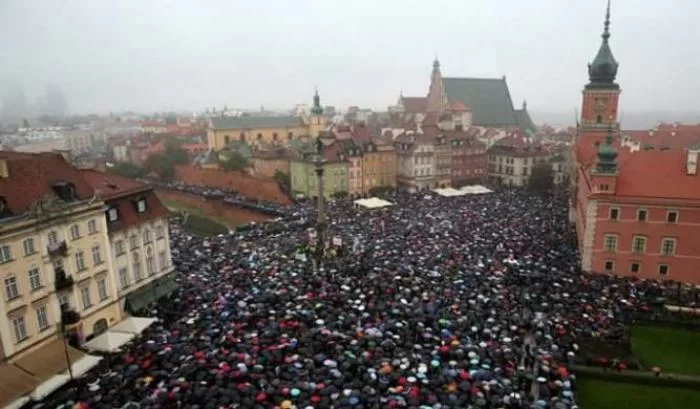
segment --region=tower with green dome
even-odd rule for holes
[[[316,137],[320,132],[325,130],[325,119],[323,115],[324,110],[320,102],[320,97],[317,89],[316,88],[313,99],[313,104],[310,110],[309,126],[310,126],[309,132],[311,137]]]
[[[608,174],[613,175],[617,174],[617,159],[618,153],[616,149],[613,145],[613,131],[610,125],[604,143],[599,146],[597,155],[597,159],[595,168],[595,172],[599,174]]]

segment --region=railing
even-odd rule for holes
[[[81,317],[79,313],[74,310],[70,309],[66,309],[61,312],[61,323],[65,330],[69,330],[76,325],[80,323]]]
[[[67,244],[65,240],[62,240],[55,243],[51,243],[47,245],[47,249],[50,256],[59,256],[63,257],[66,256],[68,248],[67,249]]]
[[[68,290],[72,288],[74,284],[74,280],[72,276],[68,276],[65,271],[61,268],[57,268],[55,272],[55,288],[56,292]]]

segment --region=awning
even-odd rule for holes
[[[156,290],[157,298],[165,297],[171,295],[179,286],[172,277],[168,276],[162,278],[156,282]]]
[[[140,334],[147,328],[155,322],[156,320],[152,318],[130,317],[125,319],[116,325],[109,329],[110,332],[116,332],[132,334]]]
[[[127,295],[126,299],[126,303],[131,311],[137,311],[145,309],[147,306],[156,300],[156,295],[154,287],[154,282],[150,282],[133,292]]]
[[[71,365],[72,372],[74,378],[78,378],[82,376],[97,365],[103,358],[98,356],[86,355],[80,359],[76,362]],[[67,370],[64,374],[68,374]]]
[[[0,364],[0,407],[13,408],[16,402],[20,401],[22,396],[28,394],[40,384],[40,380],[12,364]],[[21,407],[22,405],[16,406]]]
[[[3,409],[20,409],[25,405],[32,400],[28,397],[22,397],[20,398],[19,398],[7,405],[3,406]]]
[[[26,356],[15,362],[16,366],[33,375],[43,382],[54,376],[67,370],[68,366],[66,358],[65,348],[67,348],[71,363],[74,363],[86,355],[82,352],[70,346],[64,346],[63,339],[56,339],[46,345],[34,351]]]
[[[97,336],[88,342],[82,345],[83,348],[93,351],[108,352],[110,353],[118,351],[122,346],[128,343],[135,338],[134,334],[119,332],[108,331]]]
[[[42,400],[51,394],[70,381],[69,375],[58,374],[49,378],[40,385],[32,392],[30,396],[33,400],[38,401]]]

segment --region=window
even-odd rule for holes
[[[85,310],[89,309],[92,305],[91,301],[90,290],[88,286],[87,286],[80,289],[80,292],[83,309]]]
[[[132,250],[138,247],[138,239],[137,235],[134,234],[130,236],[130,249]]]
[[[133,256],[133,273],[134,279],[137,283],[138,282],[142,280],[142,276],[140,259],[138,253],[134,253]]]
[[[606,251],[616,251],[617,249],[617,237],[618,236],[609,234],[610,235],[605,235],[604,243],[604,247]]]
[[[102,254],[100,251],[100,247],[99,245],[97,246],[93,246],[92,251],[92,261],[95,265],[102,264]]]
[[[162,226],[157,226],[156,229],[156,237],[157,239],[161,239],[164,238],[165,234],[165,228]]]
[[[596,118],[596,124],[602,124],[602,115],[597,115]]]
[[[39,330],[42,331],[48,329],[50,325],[49,323],[47,311],[46,306],[41,306],[36,309],[37,322]]]
[[[257,136],[257,140],[260,141],[261,141],[263,137],[262,133],[258,133]]]
[[[5,245],[0,247],[0,264],[8,262],[12,260],[11,253],[11,249],[9,245]]]
[[[167,268],[167,258],[166,251],[160,251],[159,254],[159,261],[161,270]]]
[[[80,238],[80,229],[79,225],[75,224],[71,226],[71,238],[74,240]]]
[[[145,213],[146,211],[146,200],[144,199],[139,199],[137,202],[137,212],[140,213]]]
[[[22,316],[12,319],[13,330],[16,343],[20,343],[28,338],[26,327],[25,318]]]
[[[675,254],[676,246],[676,239],[672,238],[664,238],[663,240],[662,238],[661,254],[664,256],[672,256]]]
[[[637,215],[637,220],[640,221],[646,221],[648,216],[647,211],[645,210],[638,210]]]
[[[115,242],[115,251],[116,257],[125,253],[124,243],[123,240],[118,240],[116,241]]]
[[[225,145],[228,145],[230,142],[230,137],[229,135],[225,135],[224,138]]]
[[[79,272],[85,270],[86,268],[85,264],[83,251],[79,251],[75,254],[76,270]]]
[[[667,214],[667,215],[666,219],[668,223],[676,223],[678,219],[678,212],[676,211],[669,211]]]
[[[668,265],[664,264],[659,264],[658,267],[658,274],[662,276],[667,276],[669,271],[669,269]]]
[[[20,296],[19,288],[16,276],[11,276],[4,279],[5,292],[7,300],[11,300],[16,298]]]
[[[276,133],[273,133],[273,141],[277,141],[278,139],[278,133],[274,132]]]
[[[114,222],[118,220],[118,210],[115,208],[110,208],[107,214],[109,223],[110,222]]]
[[[62,312],[70,310],[70,303],[69,296],[67,295],[62,295],[60,296],[59,297],[59,301],[60,311]]]
[[[245,134],[246,133],[241,132],[239,135],[239,141],[241,142],[245,142],[246,139]]]
[[[151,234],[150,229],[146,229],[143,233],[143,243],[146,244],[150,243],[151,241]]]
[[[609,261],[605,261],[605,263],[604,267],[606,272],[613,272],[614,270],[614,261],[608,260]]]
[[[35,247],[34,240],[33,238],[28,238],[23,241],[23,245],[24,255],[27,256],[34,254],[36,251]]]
[[[97,233],[97,222],[93,220],[90,220],[88,223],[88,233],[93,234]]]
[[[287,138],[288,140],[292,140],[293,138],[293,132],[288,132]]]
[[[48,235],[48,241],[49,245],[55,246],[58,242],[58,233],[55,231],[50,231]]]
[[[641,264],[638,262],[632,262],[630,265],[630,272],[633,273],[639,273],[641,269]]]
[[[609,211],[609,219],[614,220],[618,220],[620,211],[619,208],[610,208]]]
[[[149,247],[147,250],[147,255],[146,259],[147,267],[147,274],[150,276],[156,273],[155,265],[155,261],[152,253],[152,249]]]
[[[646,246],[646,237],[639,236],[635,236],[633,240],[633,252],[637,254],[642,254],[645,252]]]
[[[40,273],[38,268],[33,268],[29,270],[28,274],[30,285],[31,290],[34,291],[42,287]]]
[[[125,267],[123,267],[119,269],[118,273],[120,285],[121,290],[122,289],[126,288],[129,286],[129,282],[128,269]]]
[[[104,301],[108,298],[106,278],[103,278],[97,281],[98,295],[100,301]]]

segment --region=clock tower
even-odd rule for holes
[[[584,89],[580,123],[581,131],[589,131],[602,132],[610,126],[616,126],[618,118],[618,103],[620,91],[620,87],[615,81],[618,68],[618,64],[614,57],[609,44],[610,34],[609,30],[610,22],[610,1],[608,0],[606,15],[602,37],[602,42],[593,62],[588,65],[589,82]]]

